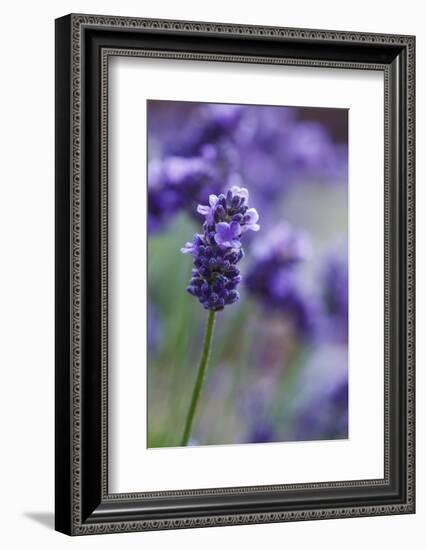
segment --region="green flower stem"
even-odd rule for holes
[[[190,406],[186,420],[185,427],[181,442],[181,446],[187,446],[191,433],[194,419],[200,395],[205,379],[211,349],[215,320],[215,311],[210,310],[208,317],[204,339],[202,354],[201,356],[196,380],[192,395]]]

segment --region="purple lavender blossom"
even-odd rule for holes
[[[226,194],[214,195],[209,196],[209,205],[199,205],[197,211],[205,217],[202,234],[196,234],[192,242],[187,242],[180,252],[194,256],[194,267],[192,271],[192,277],[187,291],[198,299],[205,309],[216,311],[222,310],[225,306],[236,302],[239,298],[237,287],[241,280],[240,270],[235,266],[244,256],[240,238],[245,229],[258,230],[259,226],[253,223],[253,219],[258,220],[257,211],[248,208],[249,193],[246,188],[232,187]]]
[[[288,223],[281,223],[270,231],[254,251],[254,260],[248,272],[245,280],[247,289],[263,303],[266,307],[280,311],[292,320],[299,334],[310,337],[313,327],[314,307],[301,292],[299,281],[296,276],[295,267],[310,255],[310,244],[305,234],[294,230]]]

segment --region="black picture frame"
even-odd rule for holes
[[[71,14],[56,20],[56,430],[56,514],[56,530],[71,535],[78,535],[164,529],[415,513],[414,394],[414,266],[415,79],[415,36],[316,30]],[[384,478],[370,480],[162,492],[151,493],[109,494],[107,462],[107,408],[108,396],[107,361],[107,166],[105,145],[108,114],[106,85],[109,55],[132,55],[136,53],[148,57],[255,63],[268,63],[383,71],[385,86],[384,109],[385,125],[384,158],[385,255],[384,292],[385,301]]]

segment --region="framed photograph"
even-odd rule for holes
[[[415,37],[407,36],[72,14],[56,20],[56,530],[73,535],[415,513],[414,403],[414,305]]]

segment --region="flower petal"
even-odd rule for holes
[[[241,234],[241,228],[240,224],[236,221],[232,221],[230,224],[230,230],[232,237],[239,237]]]
[[[197,212],[205,216],[208,216],[211,211],[211,209],[209,206],[205,205],[200,205],[200,203],[197,207]]]
[[[251,208],[249,209],[248,209],[245,215],[249,217],[249,224],[256,224],[256,223],[259,219],[259,215],[256,209],[255,208]]]
[[[190,254],[194,253],[195,248],[193,243],[192,242],[188,242],[180,249],[183,254]]]
[[[209,197],[209,201],[210,207],[214,208],[216,205],[218,201],[218,196],[214,195],[215,194],[210,194]]]
[[[217,223],[215,227],[216,231],[215,239],[218,244],[221,244],[225,242],[225,241],[229,241],[232,237],[230,226],[227,222],[219,222],[221,223]]]

